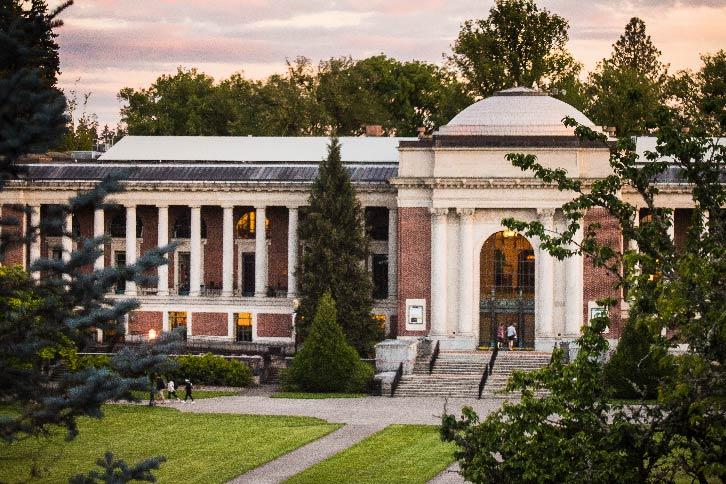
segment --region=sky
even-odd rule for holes
[[[250,78],[260,79],[284,69],[285,59],[306,56],[315,61],[340,56],[365,57],[382,53],[401,60],[417,59],[441,64],[465,19],[485,18],[494,0],[152,0],[77,0],[62,15],[65,25],[58,29],[61,61],[60,85],[66,92],[91,93],[87,112],[96,113],[101,124],[116,125],[121,105],[115,97],[122,87],[146,88],[162,73],[175,73],[177,66],[196,67],[219,80],[240,71]],[[672,71],[685,68],[698,69],[701,54],[726,48],[726,0],[539,0],[538,5],[566,18],[570,25],[569,49],[588,71],[606,56],[631,17],[638,16],[646,22],[647,29]]]

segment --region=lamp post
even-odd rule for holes
[[[299,307],[300,303],[299,298],[294,298],[292,301],[292,306],[293,310],[292,317],[292,327],[291,331],[294,344],[294,352],[296,355],[298,343],[298,337],[296,329],[296,323],[297,311]]]

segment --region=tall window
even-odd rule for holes
[[[191,238],[191,222],[189,216],[182,216],[175,221],[173,235],[174,238],[186,239]],[[207,238],[207,227],[205,222],[202,217],[201,222],[200,232],[203,239]]]
[[[237,221],[236,226],[237,237],[244,239],[251,239],[255,238],[257,222],[256,219],[256,211],[253,209],[247,209]],[[265,222],[266,237],[269,238],[270,225],[269,218],[266,217]]]
[[[173,330],[179,327],[187,325],[187,313],[182,311],[169,311],[168,316],[169,326],[171,330]]]
[[[239,313],[235,313],[236,341],[241,342],[252,342],[252,314],[248,312],[241,312]]]
[[[126,235],[126,219],[125,212],[119,212],[112,218],[109,227],[108,233],[113,237],[120,238],[124,238]],[[137,214],[136,229],[136,237],[140,239],[143,235],[143,225],[141,220]]]
[[[373,299],[385,299],[388,295],[388,256],[385,254],[372,254],[372,273],[374,290],[373,291]]]
[[[114,254],[114,267],[121,268],[125,267],[126,263],[126,255],[125,251],[116,251]],[[115,289],[116,294],[124,294],[126,286],[126,281],[122,281],[118,283]]]
[[[367,230],[369,235],[372,240],[381,241],[389,240],[388,239],[389,210],[384,207],[365,207],[365,218]]]

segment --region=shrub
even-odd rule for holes
[[[653,344],[657,337],[645,323],[634,320],[625,325],[616,349],[611,358],[605,367],[605,378],[615,397],[625,399],[653,399],[657,397],[659,385],[672,373],[672,363],[663,346]]]
[[[111,368],[111,360],[110,356],[102,354],[96,355],[82,355],[78,357],[77,362],[77,369],[79,370],[89,368],[94,368],[98,369],[105,368]]]
[[[294,385],[302,391],[321,392],[360,392],[366,390],[373,376],[372,368],[360,360],[358,353],[346,340],[341,327],[337,322],[337,312],[335,302],[329,292],[320,298],[310,332],[303,346],[294,359],[292,365],[283,377],[285,383]]]
[[[177,357],[178,366],[172,373],[172,377],[179,381],[187,378],[196,384],[231,386],[248,386],[252,381],[252,374],[251,370],[244,362],[223,357],[208,353],[202,356],[185,355]]]

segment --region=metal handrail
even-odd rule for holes
[[[488,380],[488,376],[492,374],[495,361],[499,350],[498,346],[495,346],[492,351],[492,354],[489,362],[484,369],[482,377],[479,384],[478,393],[478,399],[480,399],[484,388]]]
[[[431,356],[429,363],[429,374],[431,374],[433,370],[436,361],[439,355],[440,349],[440,342],[441,341],[437,340],[436,344]]]
[[[399,365],[398,369],[391,385],[391,392],[390,396],[393,397],[403,375],[403,363],[402,361]]]

